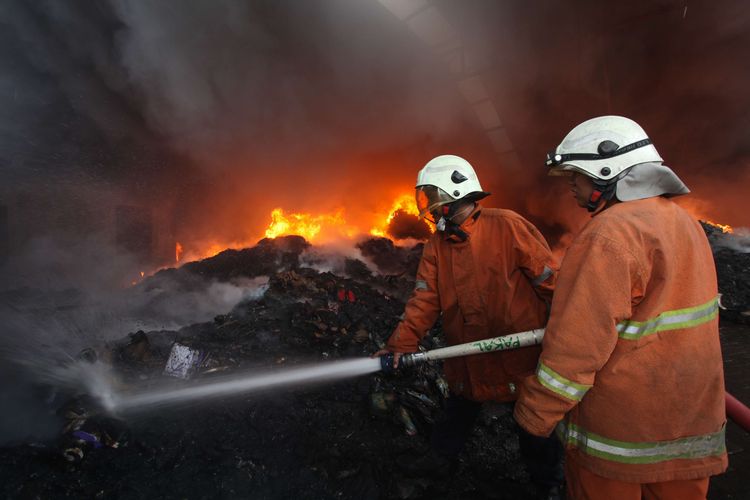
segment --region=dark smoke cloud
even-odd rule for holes
[[[393,238],[401,240],[410,238],[420,240],[425,240],[430,236],[431,232],[429,227],[425,221],[400,209],[395,212],[387,230],[388,234]]]
[[[492,32],[494,100],[506,121],[527,173],[508,180],[525,199],[503,200],[536,216],[535,220],[549,226],[570,218],[567,228],[576,229],[579,217],[573,203],[561,204],[557,194],[568,196],[561,180],[544,178],[543,158],[574,125],[598,115],[617,114],[633,118],[646,129],[667,164],[681,176],[693,191],[691,204],[704,206],[703,215],[737,225],[750,225],[750,218],[743,208],[750,163],[750,138],[748,134],[750,95],[745,91],[750,80],[750,66],[744,63],[750,56],[750,7],[743,1],[662,1],[654,2],[546,2],[544,6],[528,2],[484,2],[485,16],[501,21],[502,28]]]
[[[381,151],[403,143],[403,136],[395,127],[406,123],[416,131],[438,133],[451,128],[454,117],[449,105],[456,99],[434,66],[414,65],[414,57],[422,54],[418,46],[410,50],[402,45],[409,37],[376,2],[315,1],[309,2],[238,2],[229,0],[208,3],[199,1],[150,3],[121,1],[112,2],[125,27],[117,32],[117,42],[129,80],[143,97],[150,124],[168,135],[178,145],[214,168],[238,169],[237,161],[247,161],[261,174],[277,167],[257,161],[290,157],[294,159],[336,153],[345,147],[358,151]],[[393,26],[387,32],[380,31],[389,24]],[[294,171],[306,170],[296,163]]]
[[[106,214],[116,205],[148,206],[160,221],[155,226],[162,240],[160,254],[167,257],[176,239],[189,248],[213,241],[245,241],[258,235],[274,205],[292,211],[345,209],[352,219],[366,216],[412,186],[416,170],[436,153],[463,154],[476,165],[486,190],[494,192],[485,204],[519,209],[555,238],[586,220],[568,199],[565,186],[545,177],[541,159],[574,124],[596,115],[618,112],[642,123],[667,161],[687,181],[707,216],[736,225],[748,225],[747,212],[738,208],[748,176],[748,104],[748,8],[743,2],[636,1],[611,6],[598,2],[461,2],[446,0],[431,1],[461,36],[493,101],[522,166],[512,171],[492,151],[489,141],[455,86],[456,80],[433,50],[377,1],[192,1],[26,2],[15,0],[0,5],[0,105],[5,112],[0,120],[0,201],[13,221],[19,209],[41,211],[38,191],[66,193],[45,198],[65,219],[76,220],[79,212]],[[89,216],[78,226],[98,231],[108,223]]]

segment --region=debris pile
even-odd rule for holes
[[[736,234],[724,232],[721,227],[701,221],[712,248],[717,272],[722,318],[739,323],[750,324],[750,235]]]
[[[328,384],[284,388],[230,398],[204,400],[115,419],[99,410],[86,396],[72,395],[60,410],[65,423],[59,443],[29,443],[0,448],[0,465],[5,477],[0,490],[4,497],[245,498],[528,498],[534,494],[520,460],[510,410],[504,405],[486,405],[470,442],[452,471],[438,466],[429,445],[431,426],[442,417],[447,388],[439,365],[426,364],[409,373],[369,375]],[[420,249],[404,250],[378,239],[363,243],[361,251],[385,271],[372,274],[364,263],[350,258],[345,276],[304,267],[300,259],[308,244],[299,237],[265,240],[252,249],[224,252],[213,258],[156,274],[134,290],[135,294],[154,287],[175,288],[198,286],[194,275],[225,280],[268,275],[267,290],[261,297],[242,301],[230,311],[218,311],[213,321],[193,324],[177,330],[132,332],[120,341],[89,352],[77,362],[90,363],[97,358],[109,360],[124,389],[164,383],[186,384],[250,370],[271,371],[293,366],[368,356],[383,347],[402,314],[406,292],[411,289]],[[439,324],[423,342],[426,349],[442,347]]]

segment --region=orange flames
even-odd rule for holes
[[[261,237],[272,238],[289,235],[298,235],[315,244],[322,244],[345,240],[351,240],[361,235],[388,237],[388,227],[398,210],[415,216],[419,213],[412,193],[398,195],[389,206],[380,211],[372,212],[366,217],[354,215],[349,218],[359,221],[355,224],[348,221],[346,209],[342,208],[322,213],[288,212],[279,207],[273,209],[270,214],[270,223],[260,235],[245,241],[206,241],[198,245],[192,244],[184,246],[179,242],[175,242],[175,262],[180,263],[186,260],[194,260],[212,257],[229,248],[235,249],[253,247]]]
[[[719,229],[721,229],[722,233],[730,233],[730,234],[734,232],[733,228],[729,225],[716,223],[712,221],[708,220],[703,220],[703,222]]]
[[[137,285],[140,282],[145,278],[146,274],[144,271],[140,271],[138,276],[137,278],[132,280],[130,284],[133,286]]]
[[[287,235],[297,235],[302,236],[309,241],[317,243],[327,242],[337,238],[342,238],[350,239],[360,234],[368,234],[381,237],[386,237],[389,224],[399,210],[412,215],[419,215],[413,194],[402,194],[395,199],[387,211],[375,214],[368,230],[348,223],[345,216],[345,210],[341,208],[332,213],[325,214],[293,213],[287,214],[280,208],[274,209],[271,213],[271,222],[265,232],[265,237],[272,238]]]
[[[271,222],[265,232],[265,238],[274,238],[285,235],[299,235],[310,241],[315,241],[322,238],[326,239],[338,235],[350,238],[357,234],[356,228],[348,226],[344,217],[344,210],[340,209],[331,214],[322,214],[314,215],[307,213],[297,213],[285,214],[282,208],[275,208],[271,213]]]

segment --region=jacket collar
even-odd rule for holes
[[[470,239],[471,235],[473,231],[476,227],[477,221],[481,214],[482,207],[478,204],[469,215],[465,221],[459,226],[468,236],[467,240]],[[463,241],[455,235],[446,235],[444,239],[452,243],[460,243]]]

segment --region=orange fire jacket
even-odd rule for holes
[[[727,467],[724,433],[725,418],[723,369],[718,332],[716,275],[711,250],[701,226],[674,202],[660,197],[614,204],[594,217],[572,243],[563,261],[537,371],[525,380],[514,413],[519,424],[535,435],[549,435],[555,427],[567,447],[567,460],[602,477],[629,482],[647,483],[700,478],[720,473]]]
[[[517,214],[509,210],[477,208],[460,227],[470,235],[464,243],[441,232],[434,233],[425,246],[418,270],[415,290],[406,305],[404,316],[389,340],[388,347],[392,352],[415,352],[419,341],[434,324],[441,312],[447,343],[453,345],[543,327],[547,317],[556,275],[556,266],[545,239],[533,225]],[[444,364],[445,375],[453,393],[478,401],[492,400],[508,402],[517,398],[516,388],[526,374],[532,373],[541,349],[537,346],[518,350],[448,359]]]

